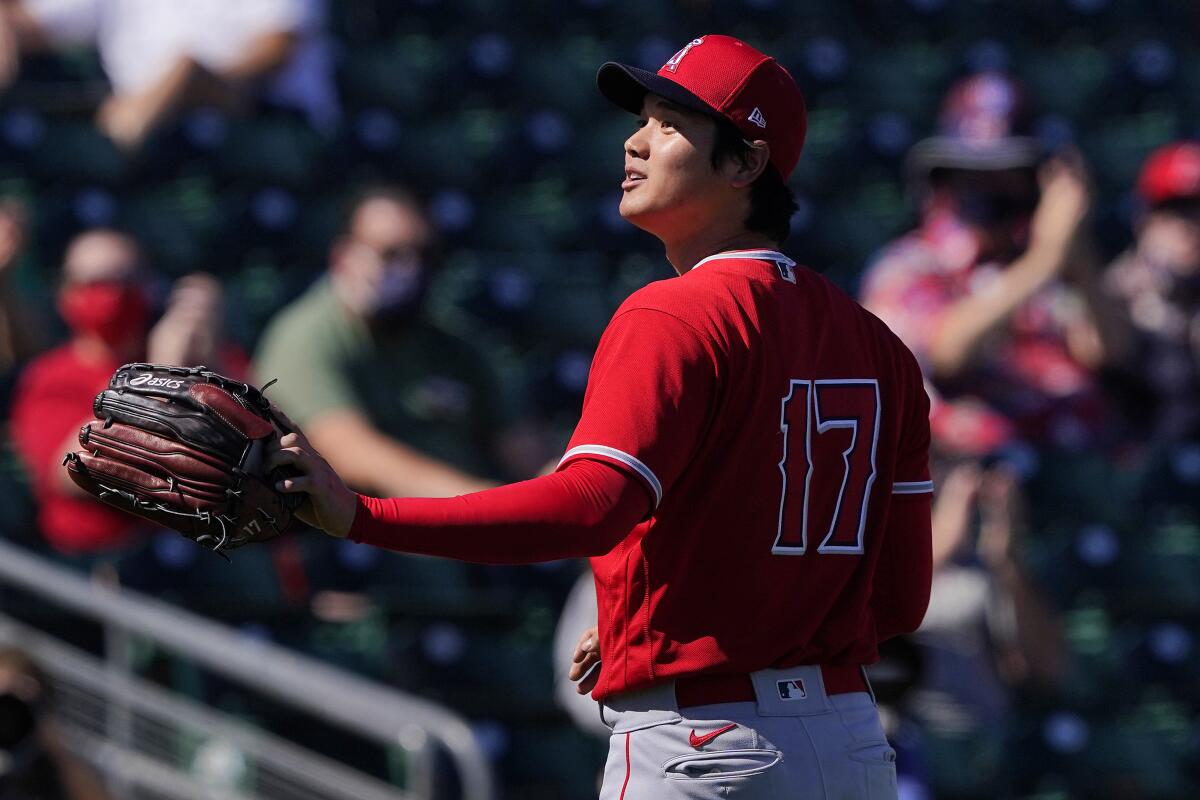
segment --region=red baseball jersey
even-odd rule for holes
[[[892,611],[878,607],[885,586],[889,605],[901,598],[923,614],[929,591],[929,538],[928,403],[916,359],[886,326],[826,279],[776,251],[756,250],[714,254],[680,277],[652,283],[630,296],[618,309],[602,337],[592,365],[581,420],[561,464],[580,458],[604,460],[643,481],[653,504],[651,514],[608,554],[594,559],[603,664],[596,699],[688,674],[735,673],[813,663],[869,663],[876,660],[879,637],[898,633],[881,620]],[[906,502],[924,524],[896,525]]]

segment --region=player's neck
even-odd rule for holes
[[[679,275],[683,275],[703,259],[715,254],[728,251],[758,249],[777,250],[778,244],[763,234],[744,230],[740,230],[732,233],[715,231],[704,231],[686,240],[678,242],[666,242],[666,257]]]

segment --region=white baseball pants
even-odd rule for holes
[[[806,666],[782,670],[765,670],[751,674],[757,701],[677,708],[673,683],[607,698],[601,705],[601,717],[612,732],[600,800],[710,800],[730,798],[748,800],[896,800],[895,752],[887,743],[872,696],[864,691],[826,696],[818,667]],[[781,684],[804,686],[803,694],[777,690]]]

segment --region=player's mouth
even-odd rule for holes
[[[624,191],[628,191],[634,187],[637,183],[646,179],[646,175],[639,171],[627,168],[625,171],[625,179],[620,186]]]

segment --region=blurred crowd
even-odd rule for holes
[[[1029,790],[1007,784],[1017,709],[1065,693],[1078,674],[1051,570],[1027,557],[1032,542],[1047,539],[1055,498],[1036,489],[1047,468],[1082,454],[1133,470],[1200,438],[1200,141],[1163,141],[1145,157],[1133,186],[1128,245],[1114,257],[1096,243],[1095,188],[1087,158],[1072,146],[1048,148],[1032,129],[1033,103],[1016,79],[985,70],[948,85],[939,116],[906,155],[903,180],[917,224],[862,266],[859,300],[900,334],[925,369],[934,441],[934,590],[927,619],[912,641],[890,644],[874,674],[900,756],[902,797],[1001,797]],[[539,473],[562,446],[561,432],[541,416],[536,387],[511,381],[457,317],[432,313],[430,299],[458,242],[433,222],[426,200],[434,187],[416,182],[336,187],[345,205],[322,270],[302,277],[294,297],[249,339],[229,325],[223,280],[207,272],[169,276],[133,232],[110,226],[83,226],[66,241],[34,242],[30,210],[13,199],[0,203],[0,417],[36,510],[30,530],[6,532],[84,569],[115,566],[129,585],[153,587],[144,553],[172,551],[166,535],[81,495],[60,465],[114,368],[128,361],[207,365],[234,377],[263,383],[278,378],[270,394],[356,489],[382,495],[451,496]],[[93,124],[131,159],[155,136],[168,137],[190,109],[218,109],[229,116],[290,113],[324,136],[336,129],[340,112],[321,4],[309,0],[167,3],[154,0],[6,0],[0,3],[0,81],[13,82],[29,55],[90,41],[97,49],[112,92],[97,99]],[[285,595],[327,620],[359,618],[376,556],[339,554],[366,578],[320,582],[285,541],[271,560]],[[26,294],[16,275],[21,264],[54,286],[54,319]],[[588,592],[575,590],[559,641],[572,643],[590,614]],[[1108,539],[1091,537],[1082,549],[1095,555]],[[1146,797],[1137,783],[1111,796]],[[612,140],[611,162],[620,159],[620,139]],[[1195,493],[1196,467],[1184,476]]]

